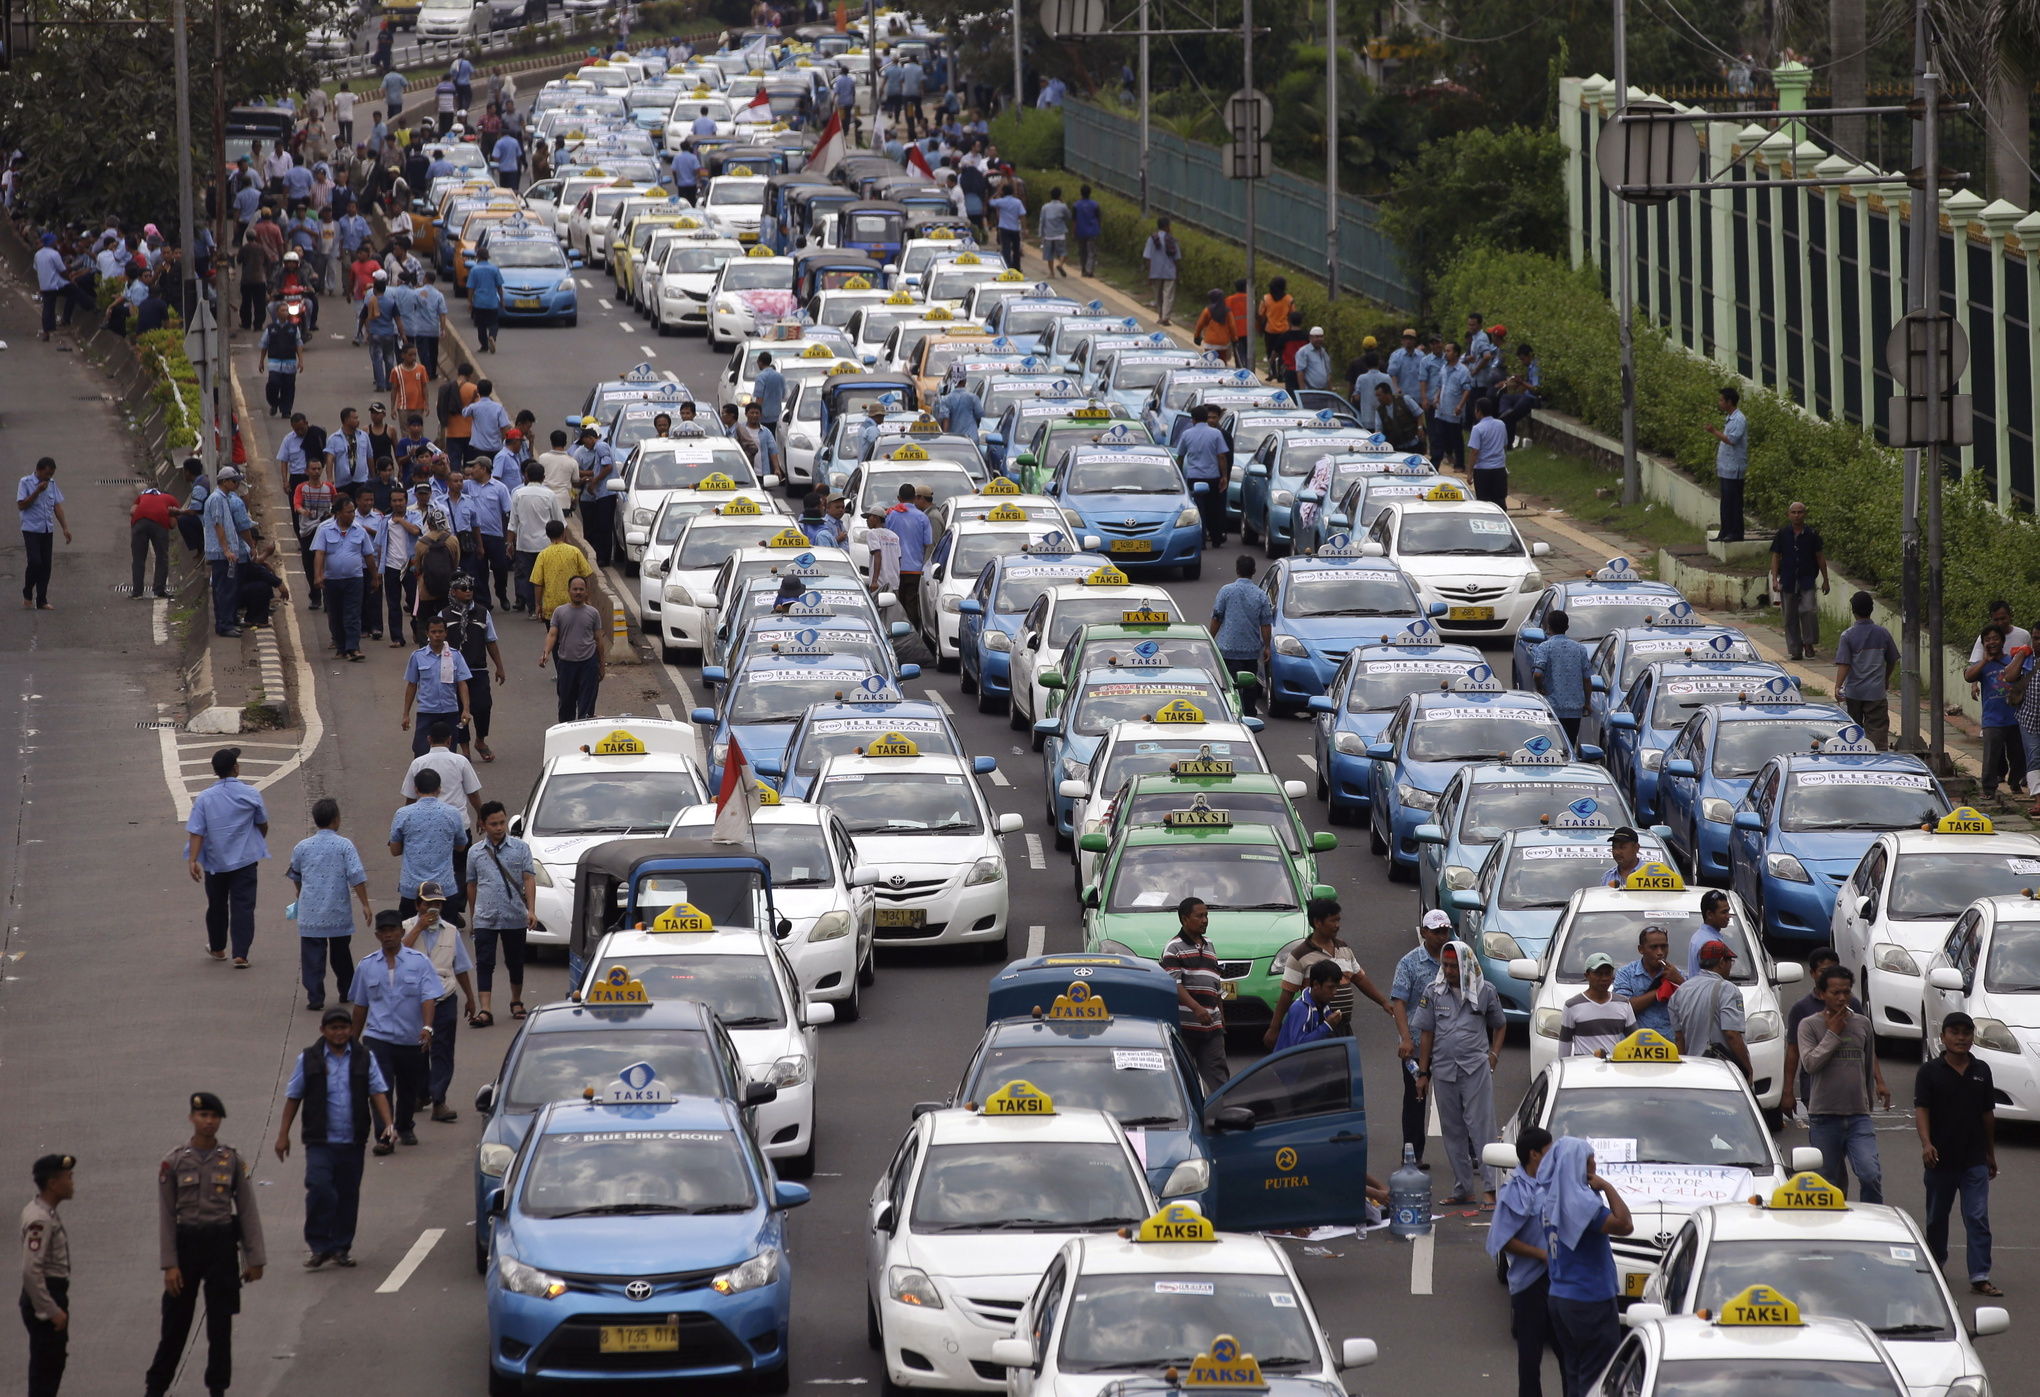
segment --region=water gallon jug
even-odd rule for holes
[[[1391,1234],[1398,1237],[1412,1238],[1431,1232],[1431,1178],[1416,1162],[1413,1145],[1405,1144],[1402,1164],[1389,1178]]]

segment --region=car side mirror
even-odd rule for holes
[[[875,605],[882,609],[891,607],[898,604],[897,594],[891,591],[881,591],[874,596]]]
[[[1058,735],[1062,730],[1062,721],[1058,718],[1045,718],[1036,721],[1032,726],[1033,732],[1038,735],[1047,736]]]
[[[1096,885],[1085,887],[1081,896],[1082,905],[1088,910],[1096,910],[1100,904],[1099,892]]]
[[[1765,828],[1764,816],[1754,811],[1739,811],[1734,814],[1732,825],[1734,829],[1750,831],[1761,834]]]
[[[882,873],[878,868],[860,865],[853,870],[846,881],[847,887],[858,888],[875,886],[881,881]]]
[[[1671,759],[1664,762],[1663,771],[1665,775],[1679,777],[1692,778],[1697,775],[1697,771],[1693,763],[1686,759]]]
[[[1823,1159],[1815,1157],[1821,1154],[1818,1148],[1810,1146],[1800,1146],[1792,1149],[1790,1156],[1791,1169],[1793,1173],[1808,1172],[1816,1172],[1823,1167]]]
[[[488,1216],[495,1217],[502,1216],[506,1210],[506,1194],[504,1189],[496,1188],[489,1191],[486,1200],[485,1210]]]
[[[1337,889],[1329,885],[1320,883],[1312,887],[1309,895],[1311,899],[1322,901],[1335,901],[1338,895]]]
[[[1094,534],[1087,534],[1082,536],[1081,545],[1084,550],[1094,552],[1101,550],[1103,546],[1102,537]]]
[[[1215,1132],[1249,1131],[1255,1127],[1255,1116],[1250,1108],[1239,1106],[1222,1106],[1208,1112],[1206,1120],[1206,1129]]]
[[[1596,675],[1589,677],[1589,685],[1591,690],[1596,693],[1606,693],[1608,688],[1606,679],[1602,676]]]
[[[1394,755],[1394,747],[1392,743],[1386,742],[1376,742],[1368,746],[1365,751],[1365,756],[1373,760],[1391,760]]]
[[[996,829],[999,834],[1007,834],[1020,832],[1024,827],[1024,817],[1015,811],[998,815],[996,819]]]
[[[985,444],[994,445],[1003,445],[1005,441],[1003,434],[996,432],[984,433],[982,439]]]
[[[515,837],[522,837],[524,821],[521,815],[512,820],[509,826],[509,833]]]
[[[1417,826],[1412,833],[1412,839],[1416,842],[1425,844],[1442,845],[1446,842],[1447,836],[1443,826],[1433,823],[1425,823]]]
[[[1259,677],[1254,672],[1243,670],[1234,672],[1233,679],[1236,688],[1242,690],[1258,689],[1261,684]]]
[[[1531,552],[1532,557],[1544,557],[1550,554],[1550,545],[1542,540],[1532,543]]]
[[[1330,851],[1338,847],[1338,839],[1336,835],[1327,831],[1321,831],[1311,834],[1311,847],[1313,852],[1321,853]]]
[[[1977,1308],[1973,1313],[1972,1334],[1976,1337],[1986,1337],[2007,1332],[2010,1326],[2010,1315],[2004,1307],[1987,1306]]]
[[[778,1087],[769,1083],[752,1081],[745,1084],[741,1098],[741,1104],[748,1108],[768,1104],[778,1097]]]
[[[1058,690],[1064,688],[1064,680],[1060,672],[1053,670],[1045,670],[1038,677],[1038,681],[1044,689]]]
[[[1530,644],[1540,643],[1546,639],[1546,633],[1542,628],[1525,626],[1519,630],[1519,638],[1524,642]]]
[[[1448,900],[1451,907],[1463,911],[1480,911],[1484,905],[1481,895],[1476,891],[1465,889],[1455,889],[1448,894]]]
[[[726,682],[728,677],[726,668],[719,666],[704,666],[701,671],[701,677],[705,683],[712,685],[718,685]]]
[[[819,1027],[834,1023],[836,1019],[836,1009],[834,1004],[826,1001],[809,1002],[804,1006],[801,1015],[801,1021],[804,1026]]]
[[[713,725],[717,719],[716,711],[711,707],[697,707],[690,711],[690,721],[699,725]]]
[[[895,1229],[896,1222],[893,1205],[889,1199],[879,1204],[873,1215],[871,1226],[874,1231],[890,1233]]]
[[[1332,714],[1337,713],[1337,705],[1330,697],[1323,695],[1316,695],[1309,698],[1306,705],[1308,711],[1315,713]]]
[[[1109,849],[1109,837],[1103,833],[1097,832],[1091,832],[1080,836],[1078,842],[1079,849],[1085,852],[1104,853]]]
[[[1482,1148],[1482,1164],[1491,1168],[1515,1170],[1520,1167],[1520,1159],[1515,1145],[1504,1142],[1490,1142]]]
[[[809,1188],[801,1184],[775,1180],[773,1192],[775,1209],[785,1210],[805,1205],[811,1200],[811,1194]]]
[[[1627,712],[1612,712],[1605,717],[1606,725],[1613,729],[1628,731],[1635,731],[1638,727],[1638,720],[1635,714]]]
[[[1241,723],[1250,733],[1259,733],[1265,730],[1266,725],[1265,720],[1257,717],[1248,716],[1241,719]]]
[[[1930,970],[1928,977],[1929,984],[1932,988],[1947,992],[1961,992],[1965,990],[1965,982],[1961,971],[1951,966],[1941,966]]]
[[[1534,958],[1516,958],[1507,962],[1506,970],[1512,979],[1533,983],[1540,979],[1540,962]]]
[[[484,1085],[478,1089],[474,1099],[474,1109],[478,1114],[487,1115],[492,1111],[496,1092],[495,1083],[491,1082]]]
[[[1091,794],[1089,783],[1075,778],[1066,778],[1057,785],[1057,794],[1060,798],[1074,800],[1087,798]]]
[[[1361,543],[1361,556],[1374,557],[1385,556],[1385,550],[1382,544],[1377,540],[1369,538]]]
[[[1024,646],[1031,651],[1039,651],[1041,638],[1038,632],[1028,635]]]
[[[991,1347],[991,1363],[1008,1368],[1017,1368],[1033,1371],[1039,1370],[1034,1356],[1032,1343],[1028,1339],[1010,1338],[995,1339]]]
[[[1638,1302],[1631,1305],[1620,1317],[1623,1327],[1635,1328],[1650,1321],[1663,1319],[1666,1315],[1665,1307],[1659,1304]]]
[[[1596,744],[1582,743],[1578,747],[1578,754],[1581,760],[1589,762],[1594,762],[1602,760],[1605,754],[1603,749]]]
[[[922,670],[919,665],[910,663],[899,666],[898,678],[903,681],[914,680],[921,676]]]
[[[1798,962],[1779,962],[1774,965],[1773,972],[1774,985],[1782,986],[1800,983],[1806,978],[1806,967]]]
[[[960,615],[983,615],[983,605],[974,598],[965,598],[959,602],[958,610]]]
[[[1349,1369],[1374,1365],[1378,1358],[1378,1346],[1374,1340],[1365,1338],[1350,1338],[1342,1341],[1340,1353],[1340,1369]]]
[[[890,624],[888,628],[890,637],[894,639],[904,638],[912,634],[912,624],[902,621],[897,621]]]
[[[771,757],[760,757],[752,760],[752,765],[756,773],[763,776],[779,777],[784,775],[784,767],[780,759]]]

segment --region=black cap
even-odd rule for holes
[[[1614,830],[1609,837],[1610,844],[1625,841],[1632,842],[1638,842],[1637,832],[1631,827],[1625,825]]]
[[[216,777],[225,778],[236,769],[242,749],[235,747],[218,749],[210,759]]]
[[[215,1093],[200,1091],[191,1094],[189,1108],[190,1112],[208,1111],[216,1113],[224,1118],[227,1114],[220,1098]]]
[[[321,1018],[321,1027],[337,1022],[352,1024],[352,1013],[347,1009],[336,1006],[326,1009]]]
[[[49,1181],[60,1174],[73,1170],[76,1165],[76,1157],[68,1154],[47,1154],[37,1159],[32,1166],[33,1179],[38,1189],[46,1187]]]

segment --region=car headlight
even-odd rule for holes
[[[986,630],[983,634],[983,645],[986,650],[1003,653],[1010,652],[1012,648],[1012,640],[1005,632],[997,630]]]
[[[726,298],[719,298],[716,304],[717,312],[725,314],[735,314],[739,309],[735,302]]]
[[[780,1267],[780,1253],[777,1247],[767,1247],[757,1255],[738,1266],[717,1274],[711,1282],[711,1287],[718,1293],[726,1295],[750,1290],[773,1283],[778,1278]]]
[[[1664,754],[1662,749],[1650,749],[1641,753],[1640,760],[1642,768],[1647,771],[1656,771],[1660,769]]]
[[[1519,593],[1534,593],[1540,591],[1544,585],[1540,574],[1533,571],[1524,577],[1517,588]]]
[[[727,756],[729,744],[725,743],[717,743],[712,746],[711,752],[712,764],[719,766],[723,764]]]
[[[1078,761],[1073,758],[1065,757],[1060,762],[1062,779],[1089,780],[1089,767],[1088,763]]]
[[[2021,1050],[2020,1044],[2010,1028],[2001,1020],[1993,1018],[1976,1018],[1975,1039],[1976,1046],[2003,1053],[2018,1054]]]
[[[1765,870],[1768,875],[1776,879],[1810,884],[1813,880],[1796,857],[1787,853],[1767,853],[1765,857]]]
[[[1341,754],[1359,756],[1364,755],[1367,744],[1359,734],[1349,731],[1338,731],[1333,738],[1333,750]]]
[[[809,1077],[809,1059],[807,1055],[796,1053],[779,1058],[757,1078],[775,1087],[784,1088],[805,1084]]]
[[[1753,1044],[1773,1041],[1782,1035],[1782,1020],[1775,1011],[1761,1010],[1747,1016],[1745,1034],[1746,1042]]]
[[[1303,642],[1293,635],[1283,634],[1276,637],[1274,647],[1276,653],[1292,657],[1308,657],[1309,651]]]
[[[517,1294],[548,1299],[557,1298],[568,1290],[565,1280],[525,1264],[515,1258],[498,1253],[497,1260],[498,1279],[503,1288]]]
[[[1272,505],[1289,507],[1294,501],[1294,492],[1287,490],[1279,490],[1272,493],[1270,500]]]
[[[796,434],[789,437],[789,444],[791,448],[801,450],[815,450],[816,443],[812,438],[804,434]]]
[[[1990,1388],[1986,1377],[1982,1375],[1966,1375],[1955,1381],[1947,1390],[1945,1397],[1990,1397]]]
[[[1877,969],[1890,973],[1913,977],[1919,976],[1921,972],[1913,955],[1904,947],[1891,943],[1877,943],[1873,948],[1874,964]]]
[[[948,595],[941,598],[939,605],[941,611],[954,614],[960,611],[960,604],[963,599],[961,595]]]
[[[1209,1187],[1211,1180],[1210,1161],[1202,1157],[1192,1157],[1181,1162],[1175,1166],[1160,1192],[1160,1197],[1164,1198],[1200,1192]]]
[[[1701,813],[1708,822],[1727,824],[1732,824],[1734,811],[1731,803],[1723,798],[1715,797],[1705,797],[1701,803]]]
[[[1005,872],[1003,858],[994,856],[978,859],[966,879],[964,886],[977,886],[997,882],[1003,878]]]
[[[1481,952],[1491,960],[1504,961],[1525,958],[1524,953],[1513,936],[1503,932],[1489,931],[1481,934]]]
[[[842,938],[850,932],[853,923],[848,910],[836,909],[824,914],[816,920],[806,937],[810,944]]]
[[[631,516],[631,523],[641,526],[649,527],[653,521],[653,511],[648,508],[640,507],[633,510]]]
[[[1181,511],[1175,522],[1175,528],[1186,528],[1199,526],[1201,522],[1201,516],[1199,510],[1193,506]]]
[[[544,863],[533,860],[533,873],[535,886],[549,888],[554,886],[554,879]]]
[[[888,1279],[888,1293],[893,1300],[927,1309],[942,1309],[943,1302],[935,1285],[925,1272],[915,1267],[895,1266],[890,1268]]]
[[[1436,808],[1438,798],[1436,794],[1421,790],[1407,783],[1399,782],[1396,785],[1397,798],[1401,804],[1411,809],[1429,811]]]
[[[1563,1015],[1562,1009],[1546,1007],[1535,1010],[1532,1017],[1533,1032],[1537,1035],[1555,1040],[1559,1038]]]
[[[482,1144],[478,1152],[478,1170],[485,1176],[499,1178],[504,1175],[515,1156],[515,1151],[511,1146],[498,1142]]]

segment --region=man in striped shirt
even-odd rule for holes
[[[1223,982],[1216,950],[1206,935],[1210,913],[1204,900],[1188,896],[1178,905],[1179,931],[1166,948],[1160,964],[1177,981],[1181,1036],[1207,1090],[1214,1090],[1230,1077],[1225,1048],[1222,997]]]
[[[1603,951],[1588,955],[1586,963],[1586,991],[1568,1001],[1563,1010],[1559,1035],[1561,1056],[1598,1055],[1610,1050],[1636,1027],[1635,1013],[1627,999],[1614,996],[1612,990],[1616,967],[1612,957]]]

